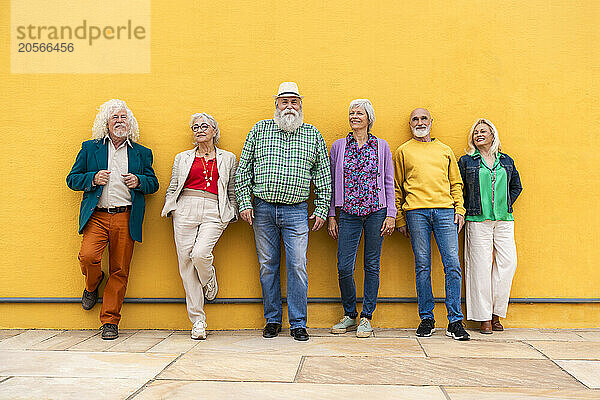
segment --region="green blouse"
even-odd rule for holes
[[[507,195],[508,183],[506,170],[501,166],[498,153],[492,167],[488,166],[482,156],[479,172],[479,180],[482,214],[478,215],[464,217],[468,221],[479,222],[487,220],[514,221],[513,214],[508,212]],[[475,154],[480,154],[477,149]]]

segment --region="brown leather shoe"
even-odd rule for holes
[[[499,316],[495,315],[492,315],[491,326],[493,331],[503,331],[504,329],[502,325],[499,320]]]
[[[492,334],[492,324],[490,320],[486,321],[482,321],[481,324],[480,329],[480,333],[485,334]]]

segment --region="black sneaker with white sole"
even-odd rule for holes
[[[448,326],[446,333],[447,336],[451,337],[456,340],[462,341],[466,341],[470,340],[470,335],[466,331],[463,326],[462,320],[461,320],[450,323]]]
[[[416,332],[416,336],[421,337],[428,337],[432,335],[435,330],[435,320],[426,318],[422,320]]]

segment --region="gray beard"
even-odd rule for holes
[[[424,130],[420,130],[411,127],[412,134],[416,137],[420,137],[419,138],[427,136],[430,132],[431,128],[431,125],[430,125]]]
[[[303,113],[301,109],[300,111],[290,110],[294,113],[289,113],[290,109],[285,111],[289,114],[283,115],[279,109],[276,109],[273,117],[276,124],[281,130],[288,132],[293,132],[301,126],[303,122]]]
[[[119,129],[114,129],[112,133],[117,137],[121,138],[123,137],[127,137],[129,133],[129,129],[126,129],[123,131]]]

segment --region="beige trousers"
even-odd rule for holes
[[[174,235],[178,258],[180,275],[185,289],[187,310],[191,322],[205,321],[204,304],[204,287],[211,280],[216,278],[212,252],[215,245],[228,224],[221,221],[218,208],[218,200],[210,198],[191,196],[184,193],[177,202],[177,207],[173,214]]]
[[[481,222],[466,222],[465,235],[466,300],[467,310],[467,319],[477,321],[485,321],[490,320],[493,314],[505,318],[507,310],[512,282],[517,265],[517,257],[514,236],[514,221],[493,221],[488,220]]]

